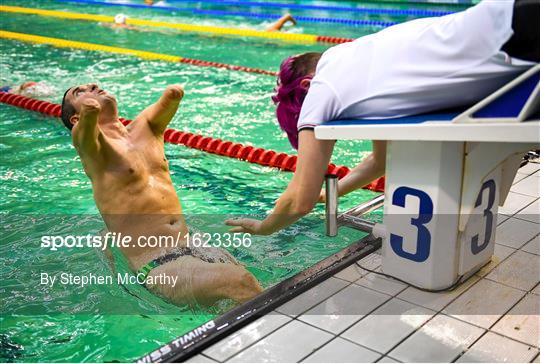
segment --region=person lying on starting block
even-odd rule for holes
[[[540,0],[514,0],[497,1],[485,0],[465,11],[434,18],[422,18],[392,26],[376,33],[331,48],[323,53],[311,52],[289,57],[282,62],[278,78],[277,94],[272,97],[277,106],[276,114],[280,127],[285,131],[292,146],[299,151],[295,173],[287,189],[277,201],[272,213],[262,221],[247,218],[228,220],[224,223],[233,226],[230,232],[248,232],[253,234],[268,235],[287,227],[310,212],[318,201],[325,200],[321,188],[336,141],[315,139],[314,128],[328,121],[343,119],[379,119],[403,117],[452,108],[468,106],[486,97],[540,61]],[[338,183],[338,194],[341,196],[364,186],[385,173],[386,145],[385,141],[373,141],[373,153]]]
[[[173,243],[150,248],[135,244],[120,249],[128,261],[132,270],[143,276],[141,280],[165,275],[178,283],[172,285],[156,283],[144,284],[149,290],[176,304],[193,303],[212,304],[218,300],[227,298],[239,302],[247,301],[262,291],[258,281],[226,251],[216,248],[198,248],[187,239],[188,228],[182,214],[182,208],[170,176],[168,163],[164,151],[164,132],[177,110],[185,92],[180,85],[168,86],[158,101],[145,109],[126,127],[119,121],[116,98],[93,83],[69,88],[63,96],[61,118],[65,126],[71,131],[73,143],[80,157],[84,170],[91,181],[95,201],[109,232],[130,236],[135,243],[141,237],[172,237]]]

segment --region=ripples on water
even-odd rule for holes
[[[39,239],[42,234],[95,234],[103,228],[92,197],[91,186],[83,171],[67,132],[59,121],[0,104],[0,183],[3,236],[0,252],[2,310],[18,314],[1,316],[1,360],[34,361],[128,361],[135,359],[219,313],[224,307],[208,310],[193,310],[169,305],[140,288],[134,291],[118,286],[93,286],[77,289],[57,285],[53,289],[38,284],[40,271],[52,274],[63,272],[107,274],[109,268],[100,254],[91,249],[69,249],[53,252],[40,248]],[[57,92],[49,101],[60,102],[64,90],[75,84],[96,82],[117,96],[121,115],[131,118],[156,99],[169,83],[185,84],[186,96],[171,126],[179,129],[291,153],[291,148],[274,120],[274,108],[270,100],[275,81],[272,77],[161,62],[148,62],[131,57],[64,49],[0,40],[1,83],[11,85],[31,80],[47,82]],[[177,146],[166,145],[166,155],[170,162],[171,175],[187,215],[215,214],[210,227],[216,231],[227,231],[221,221],[229,214],[266,214],[290,180],[291,174],[224,158]],[[76,22],[32,16],[12,15],[1,19],[4,30],[67,38],[272,69],[276,69],[284,56],[310,50],[321,50],[325,47],[195,36],[168,32],[137,33],[100,27],[90,22]],[[275,236],[255,238],[252,247],[231,250],[258,278],[266,288],[308,267],[361,237],[358,232],[343,232],[338,240],[325,238],[320,206],[317,213]],[[368,142],[346,142],[338,144],[334,163],[352,165],[371,149]],[[6,5],[36,6],[85,12],[90,9],[49,1],[30,1],[23,3],[6,0]],[[343,200],[343,209],[373,196],[372,192],[360,191]],[[195,22],[192,18],[146,12],[136,14],[140,17]],[[216,25],[233,25],[233,20],[214,21],[205,18],[204,23]],[[137,315],[104,314],[99,312],[115,312],[111,307],[123,313],[137,311]],[[92,11],[110,14],[117,10],[96,8]],[[90,316],[79,312],[97,312]]]

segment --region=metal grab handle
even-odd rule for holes
[[[325,177],[326,205],[326,235],[332,237],[337,236],[338,230],[338,194],[337,192],[338,180],[337,176],[333,175],[328,175]]]

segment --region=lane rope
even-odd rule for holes
[[[208,33],[221,35],[263,38],[299,42],[312,44],[317,42],[338,44],[352,41],[355,39],[338,37],[322,36],[307,34],[300,34],[277,32],[273,32],[245,29],[177,23],[130,18],[128,17],[125,24],[131,25],[167,28],[190,32]],[[82,20],[109,23],[114,23],[114,17],[102,15],[69,12],[12,6],[8,6],[0,5],[0,12],[37,15],[48,17],[54,17],[63,19]]]
[[[97,51],[134,56],[148,60],[158,60],[177,63],[182,63],[197,66],[220,68],[237,71],[275,76],[277,76],[277,72],[254,68],[209,61],[188,58],[151,52],[131,49],[107,46],[98,44],[66,40],[57,38],[53,38],[27,34],[11,32],[0,30],[0,38],[40,44],[45,44],[63,48],[73,48],[93,51]]]
[[[82,0],[56,0],[57,2],[68,3],[86,4],[106,6],[117,7],[124,7],[142,9],[148,9],[177,12],[188,12],[197,15],[209,15],[218,17],[237,16],[248,18],[274,20],[278,19],[283,15],[279,14],[269,14],[249,12],[226,11],[212,10],[207,10],[192,8],[185,8],[169,6],[154,6],[143,4],[121,3],[115,3],[104,1]],[[298,22],[317,23],[338,24],[352,26],[387,27],[397,24],[400,22],[377,20],[357,20],[351,19],[329,18],[298,16],[294,16]]]
[[[453,11],[436,11],[424,9],[399,9],[377,8],[359,7],[337,6],[314,5],[296,4],[270,2],[231,0],[167,0],[167,2],[176,3],[204,3],[227,6],[250,7],[305,10],[326,11],[346,12],[351,13],[386,15],[409,16],[430,17],[447,15],[453,13]]]
[[[269,167],[277,168],[281,170],[294,172],[296,168],[297,156],[245,145],[207,136],[176,130],[168,127],[164,134],[164,140],[168,143],[181,145],[206,152],[244,161],[251,163]],[[47,116],[60,118],[61,114],[61,105],[48,102],[10,93],[0,92],[0,102],[6,104],[18,107],[24,109],[41,113]],[[350,171],[349,167],[329,164],[326,173],[335,175],[339,178],[345,177]],[[384,192],[384,177],[381,177],[363,188],[378,192]],[[133,120],[122,118],[118,118],[124,125],[128,125]]]

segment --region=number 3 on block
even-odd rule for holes
[[[431,235],[429,230],[425,225],[431,221],[433,216],[433,202],[429,195],[423,191],[408,187],[403,186],[396,189],[393,194],[392,199],[393,206],[405,207],[407,196],[413,196],[419,199],[419,208],[418,217],[410,219],[410,223],[417,229],[416,248],[416,253],[409,253],[403,249],[404,238],[402,236],[390,233],[390,244],[393,250],[398,256],[417,262],[422,262],[428,259],[430,253],[431,239]]]

